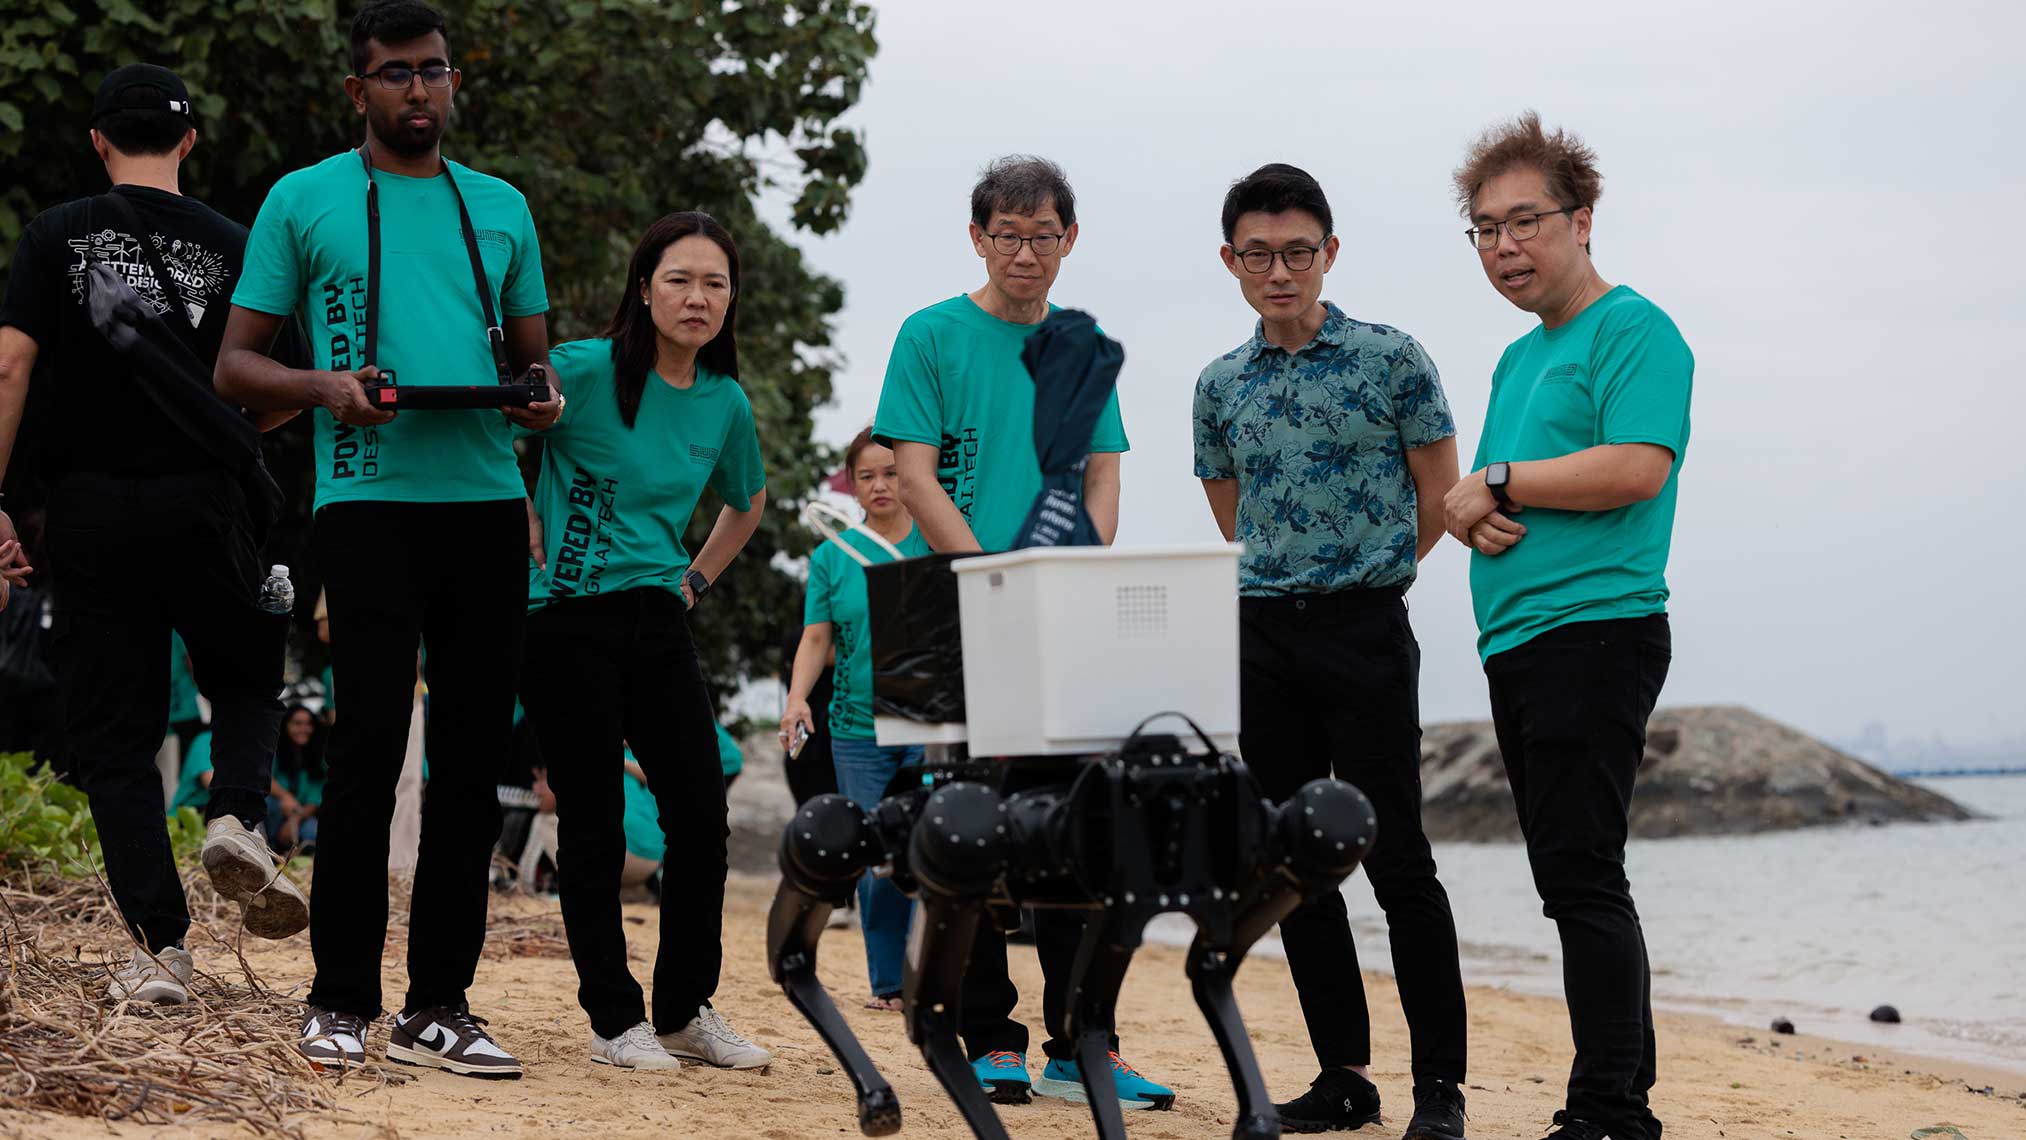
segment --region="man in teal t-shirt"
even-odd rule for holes
[[[566,343],[552,350],[557,380],[568,402],[562,420],[547,431],[535,501],[538,517],[549,522],[543,527],[544,559],[529,566],[527,605],[535,610],[555,600],[651,586],[678,595],[691,561],[680,528],[667,525],[670,503],[696,504],[706,487],[742,510],[765,488],[766,478],[749,401],[737,381],[698,365],[693,383],[681,389],[652,377],[643,386],[632,427],[623,422],[616,393],[612,340],[601,338]],[[689,507],[676,512],[687,520]]]
[[[1043,485],[1033,440],[1034,382],[1019,357],[1025,341],[1053,309],[1048,295],[1078,236],[1073,192],[1060,168],[1045,159],[1009,155],[990,164],[972,191],[969,238],[988,275],[983,286],[916,312],[903,323],[887,367],[872,436],[895,451],[903,501],[928,543],[938,553],[1009,549]],[[989,923],[980,926],[965,977],[962,1040],[982,1085],[1004,1104],[1025,1101],[1031,1088],[1046,1095],[1081,1096],[1080,1075],[1066,1028],[1067,979],[1085,921],[1076,912],[1037,911],[1037,950],[1050,985],[1044,999],[1048,1063],[1039,1082],[1031,1082],[1026,1065],[1027,1027],[1011,1017],[1018,993],[1006,972],[1003,936]],[[1112,542],[1118,525],[1120,455],[1129,447],[1114,394],[1095,427],[1084,477],[1084,504],[1102,540]],[[1131,1108],[1171,1107],[1174,1093],[1126,1067],[1116,1074],[1121,1099]]]
[[[1693,356],[1668,315],[1632,289],[1605,283],[1589,257],[1600,178],[1592,151],[1564,131],[1546,132],[1532,112],[1483,135],[1455,177],[1482,267],[1494,290],[1541,323],[1507,349],[1498,364],[1473,470],[1445,497],[1445,529],[1473,548],[1471,583],[1496,734],[1545,915],[1559,924],[1575,1052],[1566,1101],[1549,1140],[1658,1140],[1662,1128],[1647,1104],[1657,1067],[1646,944],[1623,866],[1629,808],[1651,714],[1672,659],[1665,576],[1680,466],[1688,443]]]
[[[988,170],[980,189],[995,180],[1009,187],[1010,198],[981,202],[974,190],[971,241],[989,277],[984,286],[920,310],[903,323],[888,364],[875,419],[874,438],[894,450],[901,475],[902,498],[933,549],[944,552],[1008,549],[1041,490],[1041,473],[1033,442],[1034,384],[1019,356],[1026,339],[1055,307],[1048,300],[1050,289],[1078,234],[1066,182],[1053,164],[1031,159],[1003,159]],[[1116,534],[1120,454],[1129,448],[1114,392],[1094,430],[1084,484],[1085,506],[1106,542]]]
[[[333,671],[346,693],[346,715],[333,725],[310,937],[317,967],[298,1048],[316,1064],[363,1064],[367,1023],[381,1012],[380,967],[389,898],[383,888],[395,787],[403,765],[419,647],[429,654],[429,823],[415,878],[408,991],[388,1045],[389,1058],[466,1075],[515,1078],[523,1069],[467,1012],[466,996],[483,943],[488,858],[500,825],[493,768],[508,749],[527,593],[528,514],[512,446],[514,428],[544,430],[561,414],[560,398],[520,408],[386,412],[368,403],[363,384],[394,374],[403,388],[497,384],[496,343],[516,377],[547,361],[546,294],[535,228],[525,198],[508,183],[444,159],[439,144],[463,75],[453,65],[443,16],[414,0],[390,0],[365,6],[352,24],[346,94],[366,126],[366,144],[285,176],[270,190],[252,230],[216,373],[219,394],[255,410],[315,409],[315,554],[326,579]],[[298,312],[311,330],[317,370],[291,370],[264,356],[280,321]],[[368,278],[377,239],[377,287]]]

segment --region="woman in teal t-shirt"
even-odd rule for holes
[[[812,553],[805,602],[804,632],[795,656],[789,696],[779,735],[786,747],[798,731],[814,731],[808,699],[834,649],[834,681],[829,723],[839,791],[865,808],[875,805],[900,766],[920,760],[921,747],[882,747],[875,741],[866,579],[860,563],[836,543],[841,541],[876,563],[893,557],[861,534],[847,531],[839,540],[825,542]],[[872,997],[867,1008],[898,1010],[911,902],[891,881],[866,873],[859,885],[860,911]],[[846,469],[869,529],[895,546],[905,558],[926,555],[931,551],[899,498],[894,452],[874,442],[869,428],[854,439],[846,453]]]
[[[686,616],[745,545],[765,508],[765,478],[750,406],[738,382],[735,336],[739,275],[737,248],[724,229],[705,214],[684,211],[655,221],[638,245],[617,311],[604,337],[561,345],[550,353],[565,403],[563,418],[547,431],[532,507],[542,535],[541,557],[532,563],[521,699],[536,731],[557,803],[560,893],[566,930],[580,978],[579,999],[592,1023],[591,1059],[624,1067],[673,1068],[671,1055],[735,1069],[764,1066],[772,1055],[737,1036],[709,1004],[719,981],[728,830],[727,798],[712,710]],[[628,741],[644,773],[668,841],[650,1024],[641,988],[628,969],[618,890],[625,857],[623,755]],[[682,538],[707,486],[725,502],[705,543],[692,559]]]

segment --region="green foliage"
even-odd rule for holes
[[[759,220],[754,203],[764,193],[792,201],[792,225],[820,234],[840,225],[867,164],[861,137],[836,121],[858,100],[875,45],[870,7],[852,0],[759,0],[735,5],[653,0],[572,0],[537,6],[513,0],[474,0],[446,9],[453,60],[465,74],[445,153],[515,183],[529,198],[542,242],[554,340],[598,334],[621,296],[626,257],[649,221],[673,209],[706,209],[731,228],[742,248],[741,381],[752,400],[774,495],[767,523],[697,616],[707,673],[720,690],[777,665],[781,624],[799,620],[798,585],[767,565],[773,553],[806,554],[810,541],[793,522],[794,508],[834,457],[811,442],[811,412],[831,397],[832,321],[844,301],[840,283],[810,270],[796,247]],[[0,156],[14,173],[0,189],[0,257],[10,258],[23,226],[39,209],[104,187],[104,174],[86,141],[91,93],[107,70],[141,60],[169,65],[189,83],[198,114],[201,143],[184,168],[183,189],[248,224],[274,179],[359,142],[362,128],[342,89],[349,21],[355,7],[319,0],[0,0]],[[303,538],[309,505],[308,440],[300,422],[270,436],[270,466],[287,478],[297,518],[279,528],[270,550],[280,557]],[[695,551],[718,508],[706,502],[688,533]]]
[[[99,839],[85,792],[58,780],[48,768],[36,769],[32,753],[0,754],[0,874],[26,871],[32,874],[86,875],[100,860]],[[203,814],[186,805],[165,819],[173,857],[181,865],[195,857],[206,837]]]
[[[32,771],[33,755],[26,753],[0,755],[0,874],[24,871],[37,874],[57,873],[73,875],[85,872],[87,851],[95,863],[98,852],[98,839],[84,792],[57,781],[48,770]]]

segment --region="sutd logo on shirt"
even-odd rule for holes
[[[703,465],[715,465],[720,453],[718,448],[697,444],[690,444],[688,448],[689,457],[692,462]]]
[[[479,229],[475,231],[475,239],[481,244],[504,250],[511,250],[513,244],[511,235],[506,232],[492,229]]]
[[[1576,379],[1580,371],[1580,364],[1572,361],[1555,366],[1544,371],[1541,376],[1541,380],[1544,384]]]

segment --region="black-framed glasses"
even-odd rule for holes
[[[1028,245],[1037,257],[1046,257],[1055,253],[1059,247],[1064,235],[1047,233],[1024,237],[1010,232],[987,235],[997,252],[1005,256],[1016,256],[1023,245]]]
[[[1570,214],[1583,207],[1575,206],[1552,211],[1516,215],[1501,221],[1469,228],[1464,231],[1465,235],[1477,249],[1487,251],[1497,247],[1499,233],[1502,228],[1517,242],[1523,242],[1537,235],[1542,219],[1561,214]]]
[[[432,64],[417,68],[396,64],[389,64],[361,76],[362,79],[377,79],[383,87],[392,90],[407,90],[419,75],[425,87],[434,88],[444,88],[449,86],[455,69],[445,64]]]
[[[1274,259],[1278,257],[1290,272],[1303,272],[1312,267],[1319,251],[1317,247],[1302,245],[1294,245],[1280,249],[1252,248],[1237,252],[1236,257],[1247,273],[1262,274],[1271,271]]]

